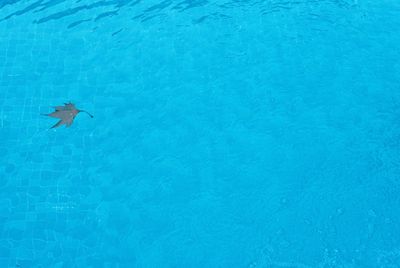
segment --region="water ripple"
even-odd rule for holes
[[[173,9],[176,9],[182,12],[189,9],[203,6],[207,5],[209,1],[205,0],[186,0],[184,1],[183,1],[174,6]]]
[[[62,18],[66,16],[72,15],[82,10],[88,10],[99,7],[106,6],[114,5],[114,2],[112,1],[100,1],[89,5],[83,5],[73,8],[68,9],[51,15],[38,20],[37,23],[41,23],[46,22],[50,20],[54,20]]]
[[[39,24],[74,16],[82,12],[90,10],[91,14],[89,19],[84,19],[78,16],[75,21],[69,22],[68,28],[74,27],[84,22],[92,21],[96,22],[103,19],[114,16],[119,16],[123,10],[132,15],[131,19],[143,22],[154,18],[167,16],[170,12],[178,11],[179,13],[188,12],[193,9],[197,9],[195,14],[190,13],[192,23],[197,24],[202,23],[210,19],[219,19],[229,17],[233,14],[230,9],[237,9],[249,7],[256,8],[260,15],[265,15],[275,12],[283,12],[299,5],[317,5],[321,3],[329,4],[341,8],[348,8],[355,4],[348,0],[296,0],[290,1],[260,0],[230,0],[218,3],[207,0],[163,0],[159,1],[123,0],[103,0],[99,1],[89,0],[79,0],[74,2],[65,0],[33,0],[29,1],[15,0],[5,0],[0,5],[0,22],[24,15],[30,12],[35,16],[34,23]]]
[[[6,20],[14,16],[17,16],[22,15],[42,5],[42,0],[40,0],[30,5],[23,9],[12,13],[2,19],[2,20]]]

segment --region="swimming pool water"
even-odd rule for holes
[[[400,2],[388,0],[318,0],[314,1],[238,0],[148,0],[4,0],[0,5],[0,267],[105,267],[109,268],[136,267],[322,267],[400,267],[400,119],[400,35]],[[53,107],[70,101],[93,114],[94,118],[79,114],[71,127],[48,130],[57,121],[39,114],[53,112]]]

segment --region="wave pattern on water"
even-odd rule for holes
[[[51,0],[47,1],[41,0],[27,2],[15,0],[9,0],[0,4],[0,22],[32,12],[36,16],[35,23],[39,24],[72,16],[85,11],[92,11],[91,18],[85,19],[80,18],[75,22],[71,23],[68,28],[76,26],[83,22],[90,21],[96,22],[104,18],[117,15],[125,11],[132,15],[131,19],[143,22],[156,17],[164,16],[170,14],[186,12],[193,9],[199,9],[203,8],[204,14],[200,15],[196,14],[192,21],[195,24],[201,23],[208,19],[214,19],[231,17],[226,10],[241,8],[252,8],[256,7],[261,15],[265,15],[270,13],[289,10],[299,5],[322,4],[332,4],[341,8],[347,8],[356,5],[356,0],[352,1],[336,0],[310,0],[300,1],[296,0],[288,1],[260,0],[256,1],[244,0],[232,0],[221,3],[212,2],[207,0],[185,0],[181,1],[167,0],[159,1],[123,0],[80,1],[70,4],[70,2],[65,0]]]

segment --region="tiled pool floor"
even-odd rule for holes
[[[11,0],[0,3],[0,267],[325,267],[400,267],[399,226],[399,100],[399,4],[392,1],[215,1],[32,1]],[[68,101],[92,113],[94,118],[79,114],[70,128],[49,129],[56,121],[40,115]]]

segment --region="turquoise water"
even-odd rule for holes
[[[400,267],[400,48],[400,2],[392,0],[251,1],[229,0],[214,1],[200,0],[98,0],[2,0],[0,7],[0,267],[108,267],[258,267],[286,268],[323,267]],[[93,114],[94,119],[79,113],[71,127],[49,128],[58,121],[39,114],[53,112],[53,107],[70,101]]]

